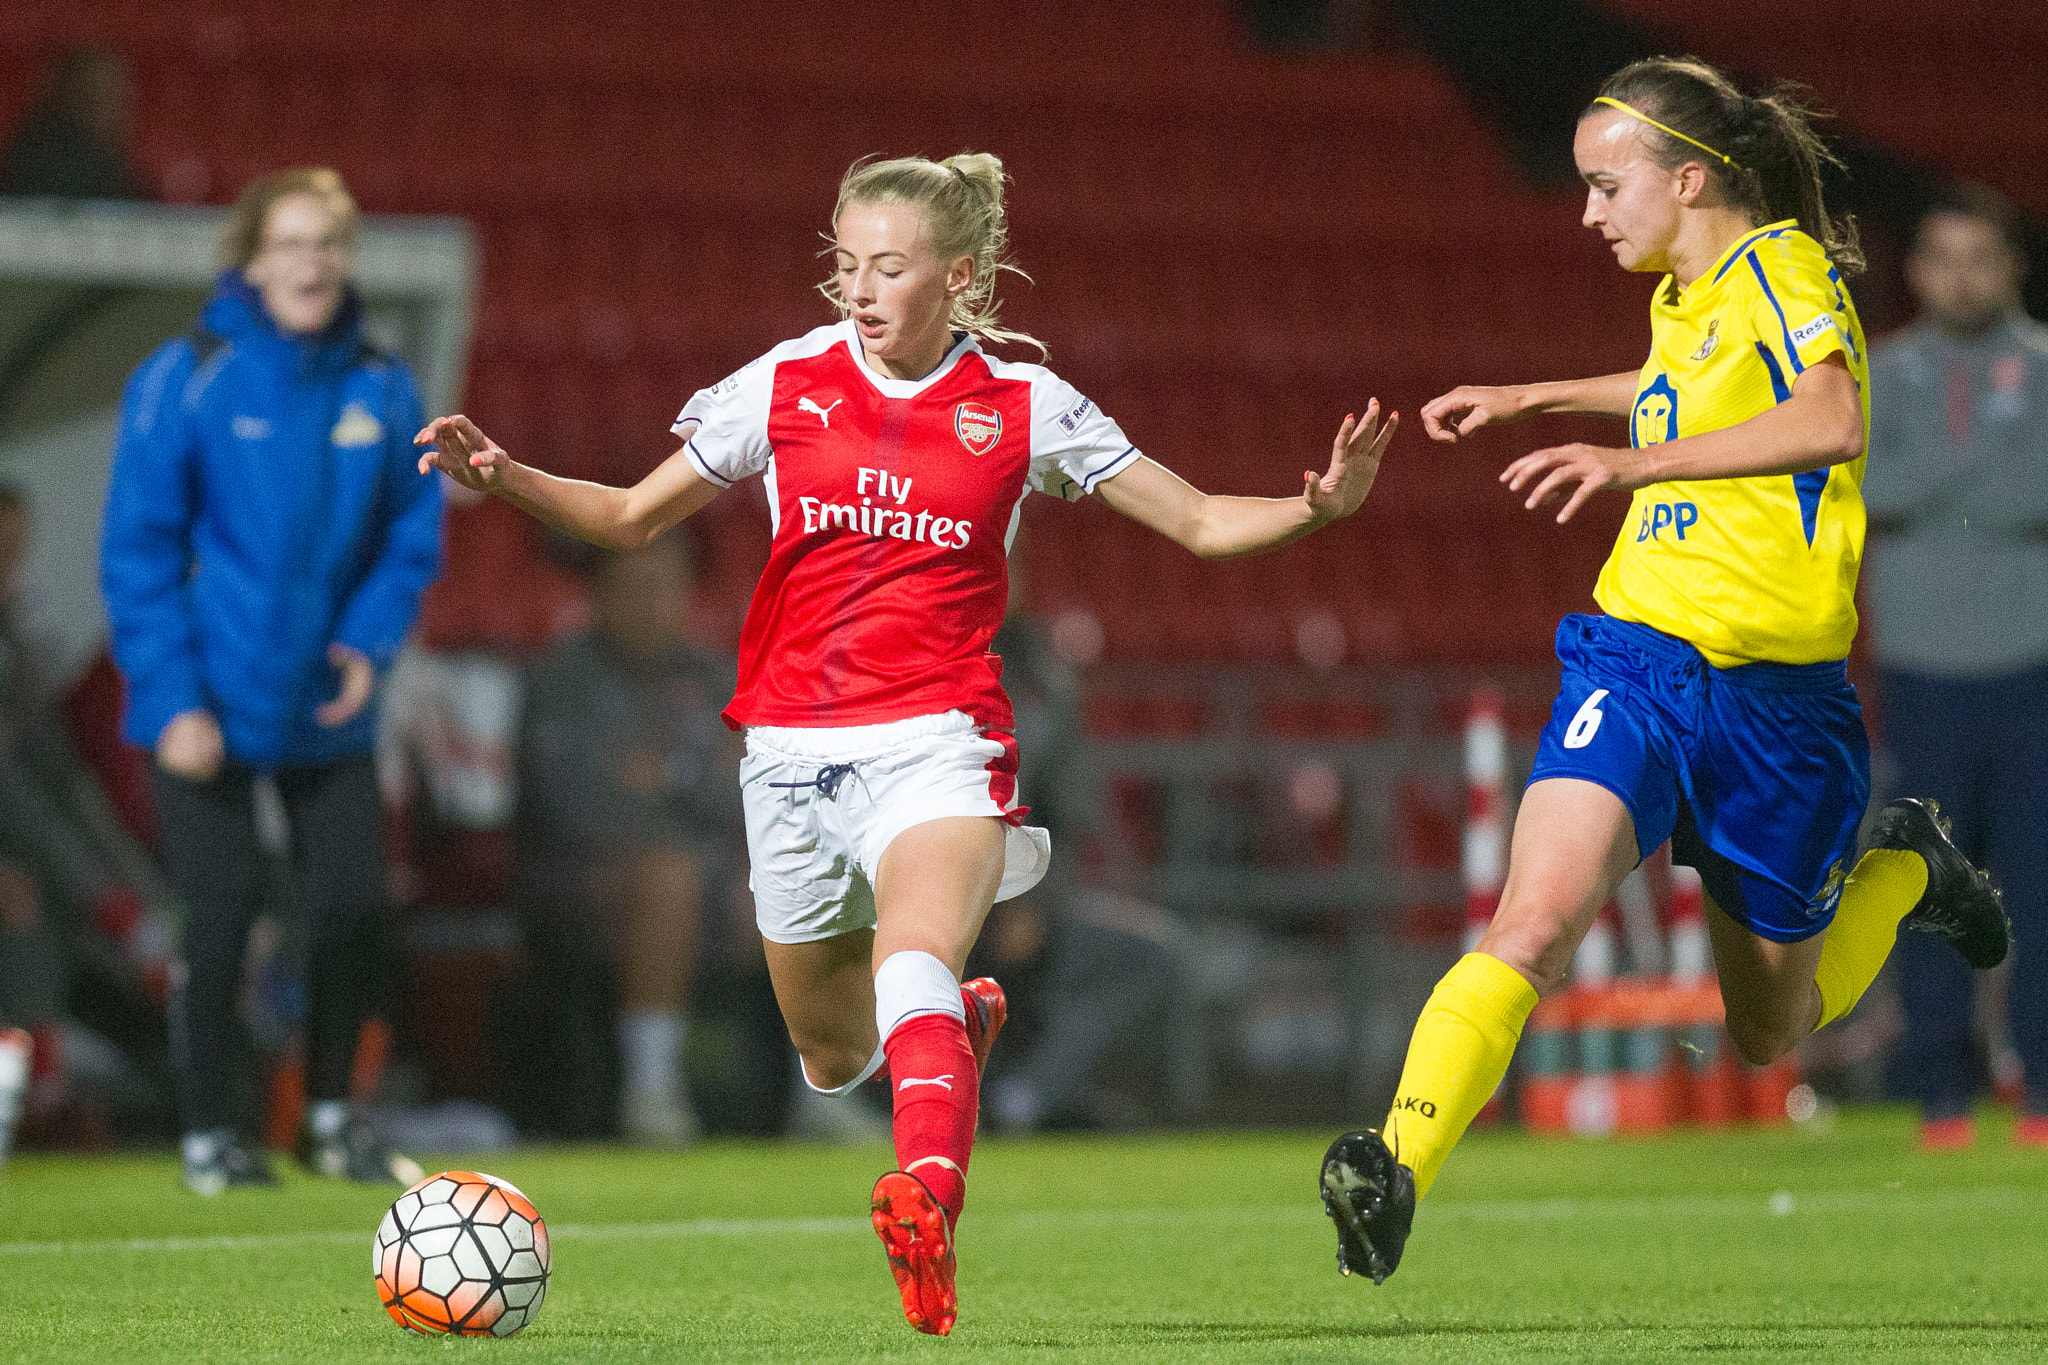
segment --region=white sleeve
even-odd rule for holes
[[[1139,460],[1139,452],[1117,425],[1090,400],[1048,370],[1033,381],[1030,485],[1035,489],[1070,501],[1093,491],[1103,481]]]
[[[686,426],[696,424],[695,433],[686,441],[685,453],[700,474],[723,488],[765,469],[772,452],[767,430],[776,367],[770,354],[754,361],[717,384],[693,394],[670,429],[681,437]]]

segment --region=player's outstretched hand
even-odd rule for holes
[[[1520,388],[1512,386],[1481,386],[1465,385],[1429,401],[1420,410],[1426,433],[1435,441],[1454,442],[1484,426],[1511,423],[1527,415]]]
[[[1374,481],[1385,449],[1399,423],[1399,413],[1392,414],[1382,426],[1377,398],[1369,403],[1363,416],[1347,415],[1335,439],[1329,468],[1322,476],[1305,470],[1304,497],[1317,523],[1324,523],[1349,515],[1362,504]]]
[[[436,467],[463,486],[479,492],[491,491],[512,461],[505,451],[493,442],[466,416],[457,415],[434,419],[414,437],[414,445],[426,448],[417,463],[422,475]]]
[[[1559,525],[1569,520],[1593,494],[1604,489],[1630,491],[1650,481],[1642,476],[1639,452],[1631,449],[1608,448],[1577,443],[1531,452],[1510,464],[1498,478],[1515,493],[1529,488],[1524,507],[1532,511],[1553,498],[1562,497],[1566,500],[1555,517]]]

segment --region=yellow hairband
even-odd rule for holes
[[[1703,142],[1652,118],[1625,102],[1608,96],[1599,96],[1593,103],[1607,105],[1621,110],[1663,132],[1693,145],[1717,158],[1730,167],[1739,171],[1745,169],[1730,157]]]

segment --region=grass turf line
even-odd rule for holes
[[[951,1340],[920,1339],[901,1322],[880,1253],[862,1217],[866,1191],[888,1154],[762,1144],[709,1146],[670,1156],[585,1148],[521,1150],[483,1163],[528,1191],[558,1234],[555,1281],[538,1324],[512,1342],[432,1342],[401,1334],[380,1311],[370,1286],[369,1239],[388,1194],[288,1177],[285,1189],[200,1200],[181,1191],[170,1158],[18,1159],[0,1171],[0,1361],[414,1361],[487,1352],[510,1361],[959,1359],[972,1361],[1637,1360],[1712,1354],[1717,1360],[2005,1360],[2048,1354],[2048,1156],[2010,1149],[2007,1124],[1990,1119],[1974,1152],[1919,1155],[1906,1112],[1847,1115],[1828,1133],[1748,1131],[1589,1145],[1483,1132],[1467,1140],[1422,1211],[1402,1271],[1382,1289],[1335,1275],[1333,1238],[1312,1193],[1325,1133],[989,1142],[978,1152],[961,1244],[962,1319]],[[1772,1213],[1773,1194],[1792,1194],[1790,1213]]]

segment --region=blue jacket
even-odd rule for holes
[[[251,286],[231,270],[220,275],[195,335],[168,341],[131,375],[124,393],[102,532],[101,583],[112,628],[114,656],[128,682],[126,737],[149,749],[175,714],[203,706],[219,719],[230,757],[264,770],[366,752],[375,740],[375,706],[332,730],[317,725],[312,712],[339,691],[339,676],[325,656],[334,641],[362,650],[381,670],[390,663],[415,619],[421,592],[439,571],[441,479],[418,475],[411,439],[425,421],[412,375],[402,362],[374,352],[362,341],[360,301],[351,290],[333,324],[316,338],[280,334]]]

